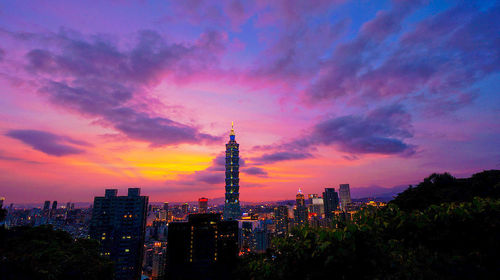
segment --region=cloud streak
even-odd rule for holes
[[[81,146],[90,146],[90,144],[83,141],[73,139],[67,136],[63,136],[44,131],[36,130],[10,130],[5,135],[14,139],[16,139],[30,146],[34,149],[42,152],[48,155],[56,156],[60,157],[61,156],[71,155],[85,153]]]

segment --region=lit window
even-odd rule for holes
[[[130,250],[129,249],[125,249],[125,252],[129,252]]]

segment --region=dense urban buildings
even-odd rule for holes
[[[99,241],[101,246],[102,254],[111,258],[115,263],[115,280],[135,280],[140,279],[143,254],[144,238],[146,222],[148,202],[148,196],[140,196],[140,188],[128,188],[128,196],[117,196],[118,189],[106,189],[104,197],[95,197],[89,232],[91,238]]]
[[[340,193],[340,204],[343,210],[346,210],[346,208],[351,202],[350,188],[349,184],[340,184],[339,195]]]
[[[335,216],[334,211],[336,211],[339,205],[339,198],[338,194],[335,190],[335,188],[325,188],[325,191],[323,192],[324,210],[325,214],[325,218],[331,219]]]
[[[228,279],[233,264],[238,254],[238,221],[232,220],[222,220],[220,214],[216,213],[208,214],[190,214],[187,221],[179,222],[173,222],[169,224],[168,238],[166,275],[167,279]]]
[[[239,197],[239,145],[235,139],[235,133],[233,125],[232,125],[229,142],[226,144],[225,163],[225,170],[226,168],[225,177],[225,203],[223,217],[227,220],[236,220],[241,217],[241,213]]]

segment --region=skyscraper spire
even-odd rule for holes
[[[230,137],[230,141],[235,141],[235,135],[234,126],[234,122],[232,122],[231,127]]]

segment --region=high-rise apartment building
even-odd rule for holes
[[[305,197],[300,188],[296,196],[296,207],[294,210],[294,215],[295,223],[300,225],[305,224],[308,222],[308,210],[306,206],[305,205]]]
[[[94,202],[92,216],[89,229],[89,234],[91,238],[99,241],[101,246],[101,251],[103,255],[108,256],[115,262],[115,280],[135,280],[140,279],[146,221],[147,216],[148,196],[140,196],[140,188],[128,188],[128,196],[117,196],[117,189],[106,189],[104,197],[95,197]]]
[[[340,184],[339,195],[340,193],[340,201],[341,207],[344,211],[346,208],[351,202],[350,188],[349,184]]]
[[[202,197],[203,198],[199,198],[198,203],[199,201],[199,213],[207,213],[208,211],[208,198]]]
[[[226,170],[225,175],[225,199],[224,212],[223,216],[225,220],[236,220],[241,218],[241,213],[239,197],[239,145],[235,139],[235,134],[233,124],[232,126],[229,142],[226,144],[225,165]]]
[[[274,218],[276,229],[275,231],[277,236],[282,237],[287,236],[288,234],[288,226],[289,222],[288,211],[288,207],[284,205],[279,205],[281,206],[277,206],[274,210]]]
[[[209,214],[190,214],[187,221],[181,222],[173,222],[169,224],[167,243],[167,266],[166,279],[230,279],[230,272],[238,256],[238,221],[232,220],[221,220],[221,214],[211,213]]]
[[[323,197],[325,214],[325,218],[332,219],[334,216],[334,211],[338,208],[339,204],[339,199],[338,194],[335,190],[335,188],[325,188],[325,190],[323,193]]]

